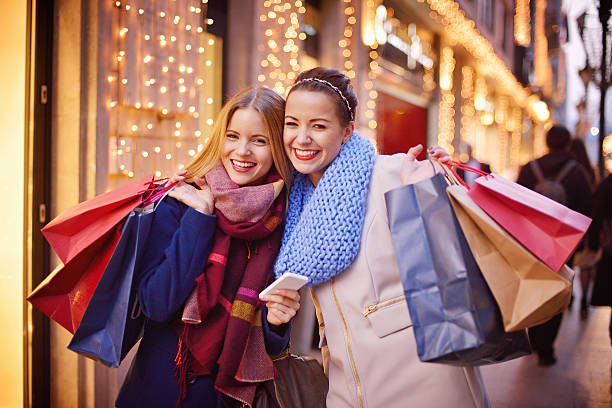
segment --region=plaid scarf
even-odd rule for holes
[[[195,291],[185,304],[182,322],[178,323],[176,329],[179,334],[179,344],[175,368],[180,388],[178,407],[187,394],[187,385],[190,379],[196,376],[216,373],[215,389],[250,406],[253,400],[257,384],[274,378],[273,364],[265,349],[262,326],[261,306],[258,298],[259,292],[274,279],[273,265],[281,243],[283,229],[281,225],[285,214],[285,195],[280,193],[284,186],[277,172],[270,172],[264,185],[240,187],[232,182],[222,165],[217,165],[205,177],[215,199],[215,212],[217,219],[213,248],[203,273],[197,278]]]

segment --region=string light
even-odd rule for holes
[[[306,37],[300,36],[299,29],[300,14],[304,14],[305,10],[301,1],[292,2],[288,1],[275,0],[263,2],[263,10],[259,17],[261,27],[264,37],[257,47],[259,54],[259,71],[257,75],[257,82],[270,87],[280,94],[285,94],[295,76],[289,76],[287,72],[295,72],[301,69],[298,62],[299,52],[298,41]]]
[[[440,82],[441,96],[439,105],[438,128],[438,144],[450,154],[454,153],[453,143],[455,126],[454,121],[455,109],[454,111],[455,98],[453,92],[453,83],[452,79],[455,66],[454,52],[451,47],[446,46],[442,48],[440,63]]]
[[[535,80],[537,85],[539,85],[544,95],[550,97],[553,91],[553,79],[552,68],[548,56],[548,40],[546,34],[546,0],[535,0],[535,21],[534,34],[535,40],[534,49],[535,53],[534,66]]]
[[[512,108],[512,126],[509,130],[511,133],[510,161],[511,165],[515,166],[520,164],[520,153],[522,141],[523,126],[522,113],[521,109],[518,107]]]
[[[462,46],[477,60],[480,72],[495,78],[500,91],[513,97],[516,104],[525,109],[536,120],[536,114],[532,108],[533,104],[527,103],[527,99],[530,95],[529,91],[521,86],[510,70],[494,51],[493,47],[486,38],[481,35],[472,20],[466,17],[464,12],[454,0],[427,0],[427,3],[432,11],[429,15],[439,23],[443,25],[446,36]]]
[[[218,109],[215,103],[217,88],[213,80],[217,75],[213,68],[213,60],[219,51],[213,35],[205,33],[204,27],[213,25],[213,19],[194,14],[206,12],[206,0],[196,7],[195,0],[186,0],[195,5],[183,11],[179,9],[171,14],[153,3],[142,3],[142,7],[134,6],[117,1],[112,2],[116,7],[117,18],[113,20],[113,29],[118,40],[113,56],[111,72],[106,77],[111,96],[107,103],[113,118],[110,139],[111,176],[129,177],[151,171],[158,177],[170,166],[182,168],[195,150],[200,136],[200,111],[207,118],[214,115]],[[131,10],[138,16],[149,15],[155,20],[156,34],[143,32],[142,20],[134,20],[126,13]],[[210,78],[210,87],[204,87],[203,77]],[[164,142],[172,133],[176,139],[171,143]],[[133,32],[137,34],[140,42],[129,37]],[[157,161],[156,157],[165,158],[164,163]]]
[[[516,0],[516,4],[514,20],[514,36],[516,44],[524,47],[529,46],[531,41],[530,10],[530,0]]]
[[[461,93],[462,98],[461,115],[461,125],[460,132],[461,140],[471,145],[474,150],[477,150],[476,141],[474,137],[474,117],[475,113],[474,102],[474,79],[475,73],[473,68],[469,66],[463,66],[461,72],[462,72]]]

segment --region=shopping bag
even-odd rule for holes
[[[564,265],[558,274],[538,259],[513,238],[490,217],[469,197],[468,192],[464,187],[456,185],[446,188],[456,216],[478,265],[500,309],[506,331],[513,331],[535,326],[544,322],[566,309],[569,304],[574,271]]]
[[[112,255],[113,251],[120,239],[123,222],[120,222],[65,264],[61,264],[40,283],[27,298],[30,303],[50,318],[74,334],[79,325],[91,297]]]
[[[73,206],[64,211],[45,226],[41,231],[62,262],[66,264],[78,254],[97,240],[115,226],[135,208],[143,204],[151,192],[155,191],[153,176],[147,176]]]
[[[152,223],[152,209],[145,209],[137,208],[129,214],[124,226],[121,237],[88,305],[82,320],[68,348],[111,367],[118,367],[123,359],[140,338],[142,328],[144,324],[144,317],[140,310],[135,282],[137,269]]]
[[[531,353],[528,339],[524,330],[510,333],[504,331],[499,309],[470,251],[462,231],[454,215],[446,190],[447,183],[442,175],[438,174],[429,179],[390,191],[385,194],[391,234],[398,267],[415,335],[418,355],[421,361],[463,366],[482,365],[510,360]]]
[[[470,198],[509,233],[538,258],[555,271],[559,271],[567,261],[578,245],[585,234],[591,222],[590,218],[572,210],[555,201],[495,174],[478,177],[469,193]]]
[[[155,183],[165,180],[155,180],[149,176],[79,204],[65,211],[43,228],[43,233],[53,247],[64,264],[59,266],[44,280],[39,284],[27,298],[33,305],[72,333],[76,331],[93,293],[119,241],[126,216],[136,207],[155,202],[162,198],[174,185],[161,186]]]

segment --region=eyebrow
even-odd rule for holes
[[[268,136],[263,134],[254,134],[250,136],[253,137],[263,137],[267,139],[268,139]],[[233,133],[237,133],[235,134],[240,135],[240,132],[234,130],[229,128],[227,128],[226,131],[226,133],[230,132]]]
[[[325,118],[313,118],[315,119],[311,119],[310,122],[320,121],[331,122],[331,121]],[[286,114],[285,119],[290,119],[299,120],[299,119],[294,117],[290,115],[287,115]]]

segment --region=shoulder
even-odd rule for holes
[[[391,155],[376,155],[374,165],[372,176],[373,181],[386,178],[384,177],[395,177],[399,178],[401,167],[404,160],[407,154],[401,153]]]
[[[400,154],[390,155],[376,155],[369,188],[369,201],[371,205],[373,200],[379,199],[384,201],[384,194],[390,190],[401,186],[400,172],[402,163],[406,156],[405,154],[401,153]]]

